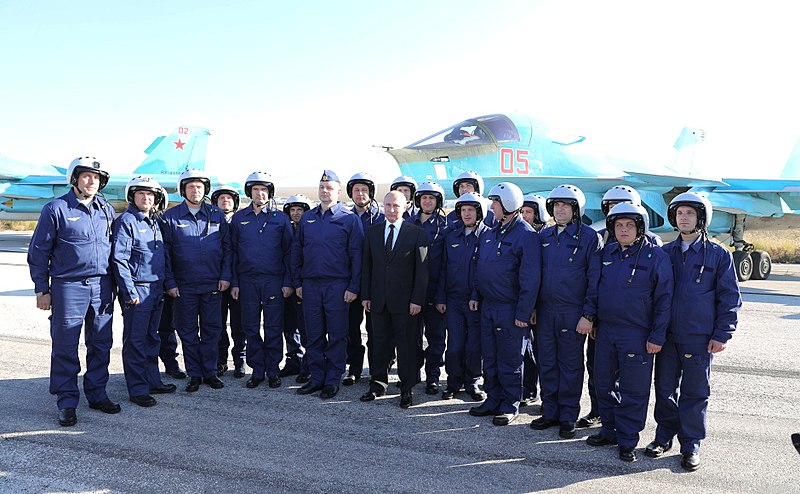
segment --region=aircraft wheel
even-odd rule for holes
[[[751,278],[755,280],[767,280],[771,272],[771,257],[766,251],[755,251],[750,254],[753,265],[753,269]]]
[[[753,273],[753,260],[747,252],[743,251],[733,251],[733,257],[734,265],[738,280],[741,282],[748,281]]]

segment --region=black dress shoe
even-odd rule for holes
[[[521,399],[520,402],[519,406],[522,407],[533,405],[538,401],[538,397],[534,396],[530,396]]]
[[[222,377],[228,369],[228,368],[227,364],[219,364],[217,367],[216,376],[218,377]]]
[[[59,409],[58,418],[58,422],[60,426],[67,427],[72,426],[77,423],[77,419],[76,412],[75,408],[65,408],[63,409]]]
[[[282,383],[281,378],[277,376],[272,376],[274,377],[269,377],[268,382],[269,380],[268,384],[270,388],[276,388],[280,387]]]
[[[233,374],[234,378],[241,378],[245,376],[246,374],[245,369],[243,364],[241,365],[236,365],[234,369],[234,373]]]
[[[153,397],[148,394],[144,395],[132,396],[129,398],[131,402],[139,406],[144,407],[151,407],[156,405],[157,401]]]
[[[203,379],[203,383],[207,384],[209,386],[213,389],[220,389],[224,387],[224,383],[217,377],[215,376],[211,376],[213,377],[208,377]]]
[[[697,470],[700,466],[700,457],[699,453],[695,452],[690,452],[686,453],[682,453],[681,466],[684,470],[692,472]]]
[[[425,393],[429,395],[434,395],[438,393],[439,389],[439,384],[435,382],[430,382],[432,383],[427,383],[426,386]]]
[[[550,420],[543,416],[533,420],[530,424],[530,428],[537,430],[544,430],[554,426],[559,425],[559,422],[555,420]]]
[[[503,426],[508,425],[512,422],[518,417],[518,413],[506,413],[502,414],[499,414],[493,417],[493,424],[497,426]]]
[[[297,366],[287,365],[279,372],[279,377],[286,377],[300,374],[300,370]]]
[[[361,379],[361,375],[349,374],[343,379],[342,384],[342,385],[347,386],[351,386],[355,384]]]
[[[489,407],[484,403],[476,407],[471,407],[469,410],[469,414],[473,416],[479,417],[488,416],[493,416],[498,414],[498,410]]]
[[[401,396],[400,407],[406,409],[413,405],[413,394],[411,390],[401,392]]]
[[[653,458],[658,458],[667,452],[672,448],[672,439],[665,444],[659,444],[654,440],[645,447],[644,454],[647,456]]]
[[[798,452],[799,454],[800,452],[800,433],[793,433],[791,436],[792,441],[793,445]]]
[[[447,388],[443,391],[442,396],[442,400],[447,400],[452,399],[457,391],[455,391],[449,388]]]
[[[574,422],[564,421],[565,422],[560,422],[559,437],[566,439],[571,439],[575,437],[576,433],[576,428]]]
[[[471,390],[467,391],[467,392],[474,401],[483,401],[487,398],[487,394],[483,391],[479,389],[473,389],[475,390]]]
[[[366,402],[373,401],[378,397],[384,396],[385,392],[383,391],[368,391],[368,392],[364,394],[359,398],[361,402]]]
[[[580,418],[576,423],[576,428],[588,428],[601,425],[601,421],[599,415],[593,414],[589,414]]]
[[[600,446],[613,445],[617,444],[617,440],[612,440],[607,438],[601,434],[595,434],[590,436],[586,440],[587,444],[593,446]]]
[[[108,397],[98,402],[88,404],[91,409],[96,409],[108,414],[115,414],[121,412],[121,406],[118,404],[112,402]]]
[[[330,399],[336,396],[339,390],[339,386],[329,385],[325,385],[322,389],[320,396],[321,399]]]
[[[299,374],[295,380],[297,384],[304,384],[310,382],[311,378],[310,374]]]
[[[150,394],[166,394],[173,393],[177,390],[177,386],[173,384],[162,384],[156,387],[151,387],[149,390]]]
[[[202,378],[198,377],[191,377],[185,388],[185,391],[190,392],[195,392],[199,390],[200,385],[202,382]]]
[[[175,379],[183,379],[187,378],[187,376],[186,372],[179,368],[174,368],[176,369],[169,369],[165,371],[165,373]]]
[[[300,395],[307,395],[322,390],[323,386],[319,384],[315,384],[309,381],[303,386],[297,389],[296,393]]]
[[[634,447],[619,447],[619,457],[622,461],[629,462],[633,462],[637,461],[637,458]]]
[[[257,387],[265,380],[262,376],[261,378],[251,377],[246,383],[246,387],[252,389]]]

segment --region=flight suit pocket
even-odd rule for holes
[[[622,356],[622,364],[620,367],[620,379],[619,386],[621,392],[639,396],[649,394],[649,390],[652,382],[653,356],[649,354],[629,353],[624,353]]]

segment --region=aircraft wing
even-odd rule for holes
[[[748,196],[773,201],[782,200],[786,206],[784,212],[790,212],[800,210],[800,180],[792,179],[723,179],[729,187],[715,189],[715,193],[727,195],[734,195],[739,197],[747,195]]]
[[[689,177],[674,175],[667,175],[646,173],[629,171],[624,171],[629,177],[626,181],[636,188],[637,182],[641,185],[646,185],[670,188],[675,187],[717,187],[729,185],[725,181],[713,179],[705,179],[697,177]]]

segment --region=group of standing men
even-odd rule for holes
[[[73,189],[44,207],[27,256],[40,310],[51,310],[52,353],[50,391],[58,397],[59,423],[67,427],[77,422],[79,360],[76,349],[84,321],[87,356],[84,389],[90,408],[116,414],[122,408],[106,395],[114,297],[119,298],[123,314],[123,364],[130,401],[145,408],[157,404],[152,394],[175,392],[176,386],[162,383],[158,370],[159,326],[165,292],[172,302],[189,380],[185,391],[194,392],[203,384],[219,390],[227,356],[227,340],[220,356],[219,339],[225,332],[225,310],[240,317],[243,336],[234,334],[235,376],[243,377],[242,346],[252,374],[245,386],[281,386],[281,377],[298,373],[299,394],[333,398],[343,386],[359,382],[367,353],[371,382],[360,400],[367,403],[387,393],[389,370],[397,362],[401,408],[410,407],[424,366],[426,394],[438,394],[441,366],[448,372],[444,400],[463,390],[481,405],[469,409],[473,416],[492,416],[494,425],[507,425],[518,417],[520,405],[530,404],[541,387],[542,415],[529,425],[536,430],[558,426],[561,438],[574,438],[576,427],[603,424],[586,442],[596,446],[617,444],[621,460],[635,461],[639,433],[644,428],[654,365],[657,432],[644,454],[657,457],[669,450],[678,435],[684,469],[698,469],[700,441],[704,438],[712,354],[723,351],[734,330],[741,301],[730,252],[706,237],[713,210],[706,197],[690,192],[678,195],[669,205],[668,221],[681,233],[675,241],[661,247],[635,189],[615,186],[603,199],[607,230],[598,232],[583,223],[585,195],[571,184],[557,187],[546,197],[527,195],[511,182],[498,183],[484,196],[482,177],[466,171],[454,180],[455,211],[444,215],[444,189],[433,181],[417,185],[409,176],[396,178],[380,209],[375,199],[375,183],[367,173],[357,173],[345,185],[353,210],[338,202],[344,189],[335,172],[325,169],[319,183],[319,206],[302,196],[291,196],[281,212],[274,203],[275,187],[268,173],[256,172],[247,177],[244,189],[252,203],[240,210],[236,189],[221,187],[212,194],[210,179],[199,170],[186,170],[178,179],[178,190],[185,201],[166,211],[167,193],[153,178],[135,177],[125,190],[129,208],[117,218],[100,193],[110,177],[97,159],[84,156],[73,161],[66,174]],[[578,420],[586,356],[592,411]],[[360,328],[366,314],[367,348],[362,345]],[[284,369],[280,369],[284,337],[289,351]]]

